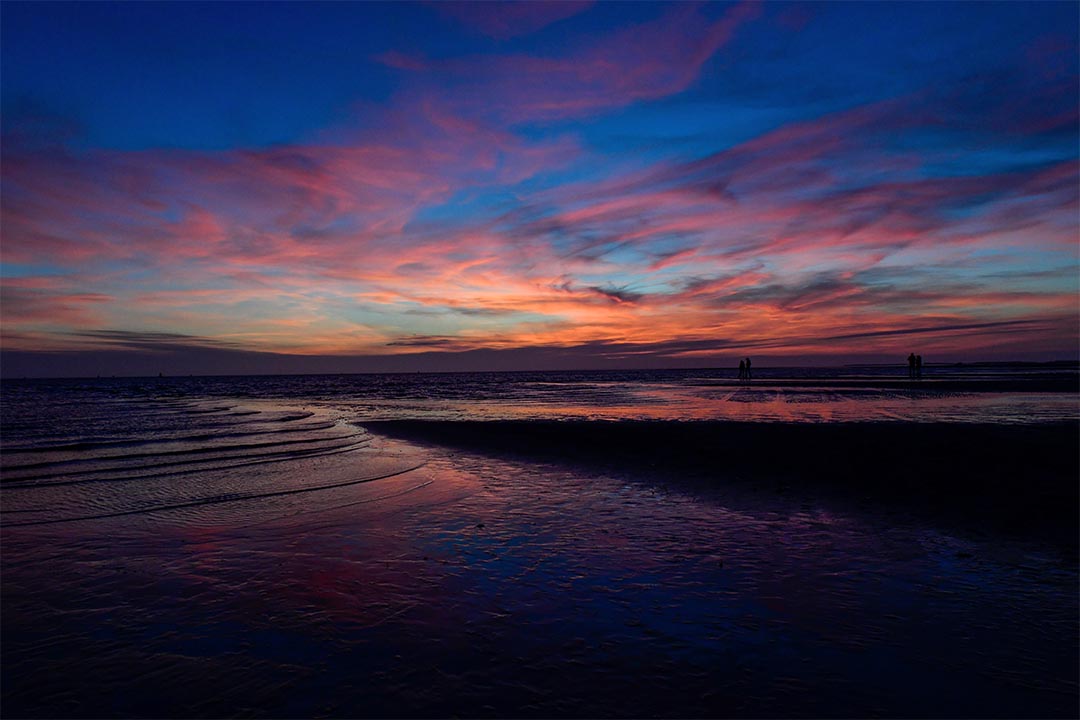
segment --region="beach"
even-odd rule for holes
[[[3,709],[7,717],[437,717],[844,716],[1057,717],[1077,712],[1077,418],[1069,418],[1071,375],[1017,389],[1021,376],[1001,385],[918,391],[857,378],[786,378],[747,389],[715,375],[685,373],[503,377],[363,377],[130,380],[5,385],[5,426],[2,481]],[[895,418],[933,413],[949,419],[927,423]]]
[[[524,459],[532,458],[653,476],[667,482],[707,491],[733,487],[828,497],[834,502],[857,501],[947,518],[985,529],[1009,529],[1056,536],[1066,543],[1075,539],[1080,471],[1080,424],[1065,422],[1018,426],[987,424],[775,423],[624,421],[557,421],[449,422],[401,420],[367,423],[368,430],[393,437]]]
[[[1080,718],[1080,2],[429,2],[286,2],[11,2],[3,3],[0,240],[0,719],[366,718]]]

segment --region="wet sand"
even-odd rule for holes
[[[370,431],[400,438],[505,455],[658,475],[689,486],[741,485],[782,492],[794,491],[905,508],[986,529],[1002,529],[1046,536],[1076,547],[1080,508],[1080,422],[1067,422],[1021,425],[942,423],[748,423],[717,421],[450,421],[401,420],[364,423]]]
[[[708,381],[701,384],[727,387],[739,387],[757,389],[809,389],[837,391],[842,390],[865,389],[903,390],[926,395],[945,392],[1014,393],[1020,392],[1039,393],[1080,393],[1080,378],[1074,374],[1043,373],[1011,377],[1007,376],[970,378],[956,377],[933,377],[929,375],[920,379],[868,377],[818,378],[765,378],[744,382],[733,380]]]
[[[1019,413],[1043,396],[1005,402],[995,416],[1021,419],[1015,424],[554,420],[567,406],[528,405],[530,420],[376,422],[350,403],[370,402],[360,394],[338,392],[332,404],[165,395],[158,392],[72,404],[69,393],[32,395],[23,431],[9,423],[2,466],[2,711],[6,717],[1070,717],[1080,711],[1076,531],[1077,422],[1045,423]],[[614,382],[579,390],[578,413],[610,390],[621,402],[641,389]],[[522,392],[564,398],[564,383]],[[682,395],[670,395],[666,407],[679,412]],[[77,435],[62,424],[94,429]]]

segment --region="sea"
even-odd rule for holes
[[[11,379],[0,381],[0,711],[6,717],[475,717],[1076,716],[1080,706],[1080,619],[1075,526],[1064,543],[1041,534],[986,528],[859,492],[818,492],[812,478],[793,488],[726,456],[785,452],[753,441],[753,427],[907,428],[974,427],[1031,437],[1047,428],[1080,430],[1079,379],[1076,363],[928,366],[917,381],[902,367],[754,368],[753,380],[739,380],[732,369],[298,376]],[[709,462],[690,469],[648,449],[651,427],[659,442],[691,427],[751,427],[741,448],[706,447]],[[585,448],[602,425],[608,440],[587,461],[556,446],[508,453],[506,440],[556,426]],[[382,430],[395,424],[470,428],[466,444]],[[629,424],[638,428],[622,449],[608,432]],[[982,450],[974,440],[949,459],[953,467]]]

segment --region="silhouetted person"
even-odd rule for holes
[[[909,378],[914,378],[916,369],[916,357],[914,353],[910,353],[908,357],[908,362]]]
[[[744,380],[746,375],[746,371],[745,360],[740,360],[739,364],[738,375],[738,380]]]
[[[921,355],[916,355],[915,360],[915,374],[916,378],[921,379],[922,375],[922,371],[923,361]]]
[[[750,358],[745,358],[745,379],[749,381],[752,379],[751,366],[751,362]]]

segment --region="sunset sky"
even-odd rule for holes
[[[2,346],[4,375],[711,366],[753,355],[758,365],[902,360],[913,349],[930,360],[1076,359],[1078,350],[1078,81],[1078,3],[592,4],[2,3]]]

